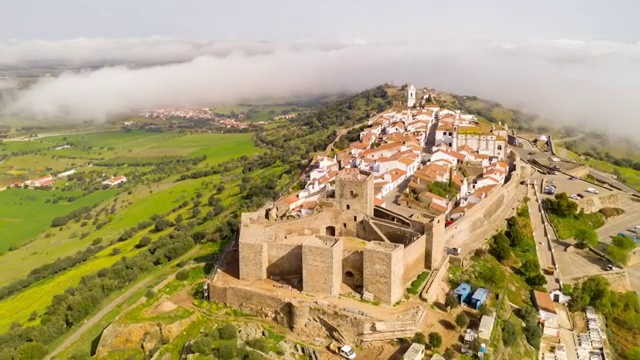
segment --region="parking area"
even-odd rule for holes
[[[550,197],[554,195],[544,194],[545,187],[549,185],[555,185],[555,193],[560,193],[565,192],[568,196],[577,195],[583,196],[585,198],[610,193],[612,192],[607,189],[576,178],[573,179],[565,174],[551,175],[545,175],[538,173],[533,177],[537,181],[539,186],[538,191],[540,191],[543,197]],[[599,193],[597,194],[591,193],[586,189],[593,189]]]
[[[640,237],[640,234],[633,232],[634,227],[640,225],[640,199],[637,198],[630,195],[621,195],[621,199],[620,204],[625,213],[608,219],[605,224],[605,225],[598,229],[597,232],[601,242],[610,243],[612,238],[619,233],[623,233],[634,236]]]
[[[563,244],[559,245],[554,248],[554,253],[558,266],[561,278],[563,282],[580,277],[586,276],[590,276],[606,272],[602,268],[608,264],[605,260],[588,250],[582,250],[574,247],[570,247],[565,251],[566,246]],[[561,243],[561,241],[557,241],[557,243]]]

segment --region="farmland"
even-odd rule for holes
[[[145,230],[126,240],[114,244],[124,229],[131,228],[155,214],[167,214],[179,209],[184,202],[190,202],[196,197],[196,193],[211,191],[213,186],[221,181],[219,175],[203,179],[188,180],[180,182],[168,181],[135,187],[124,193],[124,189],[99,190],[69,203],[51,201],[59,196],[82,196],[80,192],[52,190],[9,189],[0,193],[0,200],[4,206],[0,207],[1,231],[9,230],[12,238],[3,238],[2,246],[6,247],[36,239],[24,247],[11,252],[11,256],[0,267],[3,285],[24,276],[31,270],[41,264],[50,262],[61,256],[66,256],[87,247],[95,238],[113,244],[87,261],[52,278],[46,279],[31,286],[15,295],[0,301],[0,331],[6,330],[11,323],[17,321],[31,323],[38,320],[27,321],[33,313],[42,314],[51,303],[51,299],[63,289],[74,286],[85,276],[112,265],[124,256],[131,257],[140,251],[135,246],[145,234],[155,240],[166,233]],[[98,153],[90,155],[119,157],[123,153],[145,156],[183,156],[190,157],[207,156],[206,164],[211,165],[244,155],[250,155],[261,152],[252,143],[252,134],[199,134],[175,136],[141,132],[133,133],[109,133],[85,134],[64,139],[48,138],[54,145],[66,141],[82,147],[60,150],[47,150],[58,153],[72,150],[80,154],[79,149]],[[47,232],[53,218],[83,206],[100,204],[97,209],[109,207],[113,209],[105,225],[92,231],[85,237],[79,237],[78,233],[86,230],[84,223],[72,222],[56,230]],[[226,200],[236,192],[235,181],[226,182],[226,190],[219,194],[219,198],[227,205]],[[188,207],[173,213],[188,219],[193,217],[192,208]],[[31,227],[24,226],[25,221],[30,221]],[[114,139],[118,135],[124,135],[123,139]],[[25,259],[31,260],[28,265],[23,264]],[[119,171],[128,171],[122,166]]]
[[[225,161],[238,156],[254,154],[261,151],[252,144],[252,134],[246,133],[239,134],[163,133],[135,130],[131,131],[112,131],[50,137],[28,141],[0,142],[0,156],[8,156],[5,162],[0,162],[0,187],[9,185],[13,181],[23,180],[51,173],[57,173],[74,168],[82,168],[91,163],[114,163],[118,165],[133,165],[164,162],[181,158],[194,158],[204,155],[208,157],[203,165],[209,165]],[[64,145],[70,145],[69,148],[55,149]]]
[[[4,285],[25,275],[34,268],[62,256],[68,256],[85,247],[95,238],[100,237],[110,240],[117,237],[123,228],[131,226],[155,213],[164,213],[177,206],[176,202],[191,198],[202,181],[188,181],[176,184],[170,181],[149,183],[144,187],[129,186],[129,193],[124,194],[122,190],[89,190],[76,188],[75,183],[59,180],[53,190],[10,189],[0,192],[0,230],[3,236],[0,242],[0,252],[5,252],[11,248],[11,256],[5,255],[0,263],[0,285]],[[125,165],[99,170],[95,167],[81,166],[76,168],[80,174],[105,173],[141,174],[153,170],[154,166],[128,168],[144,157],[168,161],[205,155],[207,159],[203,166],[216,164],[242,155],[250,155],[263,151],[252,144],[252,134],[194,134],[110,131],[104,132],[50,137],[32,141],[5,142],[0,145],[0,153],[13,154],[8,161],[0,164],[0,181],[10,181],[43,175],[47,169],[52,172],[63,171],[70,168],[63,165],[58,166],[62,160],[69,162],[68,166],[82,164],[92,159],[125,160]],[[89,233],[85,223],[74,222],[57,229],[50,229],[52,219],[83,207],[103,203],[98,207],[107,207],[115,196],[120,197],[119,210],[109,217],[109,224]],[[70,149],[53,150],[63,144],[74,144]],[[94,179],[95,183],[99,184],[100,179]],[[71,202],[63,199],[74,198]]]
[[[61,214],[67,213],[85,206],[92,206],[113,196],[117,191],[109,190],[97,192],[70,202],[63,201],[54,204],[52,200],[59,196],[81,196],[81,193],[64,193],[57,191],[27,191],[20,189],[11,189],[0,192],[0,231],[3,235],[0,241],[0,251],[5,252],[12,246],[19,245],[31,240],[50,226],[52,219]]]

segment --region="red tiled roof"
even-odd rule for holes
[[[551,298],[549,294],[534,290],[533,293],[535,302],[539,310],[542,310],[550,313],[557,314],[555,307]]]
[[[294,203],[299,200],[298,195],[296,194],[291,194],[283,198],[282,199],[281,201],[289,205]]]

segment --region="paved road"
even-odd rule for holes
[[[539,208],[538,204],[535,200],[535,196],[532,190],[528,192],[529,196],[532,200],[528,202],[528,207],[533,229],[536,250],[540,265],[542,274],[545,276],[547,283],[547,290],[551,291],[558,288],[555,276],[548,274],[545,270],[549,265],[553,265],[551,250],[552,244],[548,242],[545,233],[545,225],[543,221],[543,216]]]
[[[567,138],[563,138],[558,140],[553,140],[554,143],[560,143],[575,140],[579,139],[585,136],[583,135],[585,134],[580,134],[582,135],[579,135]]]
[[[127,300],[136,292],[147,285],[157,277],[154,276],[149,276],[136,284],[105,306],[97,313],[89,319],[87,320],[69,336],[55,349],[48,354],[45,360],[50,360],[80,339],[80,337],[98,323],[99,321],[116,307]],[[184,259],[194,255],[199,250],[198,246],[178,259]]]
[[[600,181],[610,183],[615,186],[625,191],[627,191],[633,194],[640,195],[639,191],[633,188],[628,186],[617,180],[616,180],[614,175],[596,170],[592,168],[589,168],[589,174]]]

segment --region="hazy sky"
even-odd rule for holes
[[[76,0],[0,0],[0,40],[20,39],[25,40],[38,39],[55,40],[82,37],[97,37],[118,38],[164,36],[203,40],[254,40],[329,39],[414,40],[433,37],[476,37],[494,39],[517,38],[568,38],[631,41],[640,40],[640,24],[636,17],[640,12],[640,2],[636,0],[548,0],[526,1],[502,0],[420,0],[416,1],[362,0],[326,0],[318,1],[296,0],[179,0],[120,0],[98,1]]]
[[[138,109],[171,106],[208,106],[268,97],[284,97],[359,90],[386,82],[411,83],[457,93],[480,96],[543,115],[555,121],[586,125],[617,133],[640,132],[640,103],[634,99],[640,92],[640,11],[639,0],[546,0],[530,1],[508,0],[368,1],[344,0],[303,1],[265,0],[245,1],[91,0],[0,0],[0,72],[57,63],[69,69],[61,74],[41,79],[27,89],[16,90],[16,79],[0,77],[0,114],[41,119],[103,119]]]

